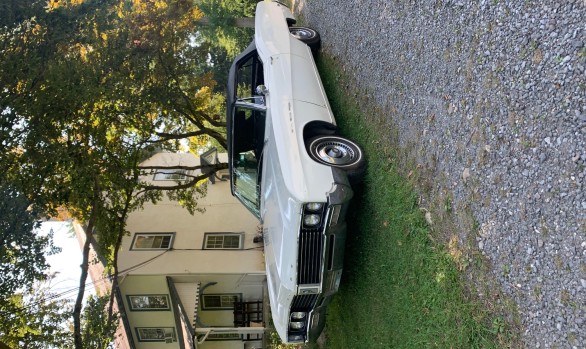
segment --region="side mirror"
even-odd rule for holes
[[[269,90],[267,89],[265,85],[258,85],[256,88],[256,93],[264,96],[269,94]]]

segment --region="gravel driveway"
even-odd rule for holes
[[[399,143],[432,179],[431,194],[447,193],[456,216],[463,215],[463,208],[468,207],[478,227],[471,241],[490,263],[493,276],[504,293],[517,304],[521,319],[523,341],[527,348],[586,348],[586,194],[584,189],[586,154],[586,0],[489,0],[468,1],[460,0],[412,1],[404,0],[307,0],[294,4],[307,24],[321,32],[323,51],[333,56],[356,81],[355,91],[366,94],[383,112],[379,116],[399,131]],[[469,231],[458,231],[460,243],[470,242]]]

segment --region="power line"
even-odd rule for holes
[[[66,296],[75,292],[75,291],[79,292],[80,286],[75,287],[58,293],[52,294],[50,296],[46,297],[39,301],[30,303],[25,306],[15,309],[17,311],[28,311],[34,307],[34,306],[42,304],[44,302],[54,300],[58,300]],[[160,254],[153,257],[147,260],[143,261],[123,270],[118,272],[118,277],[122,276],[147,264],[160,257],[171,250],[166,250]],[[93,280],[86,283],[85,286],[89,286],[93,284],[95,288],[95,286],[111,278],[111,276],[105,276],[95,281]],[[0,312],[0,316],[4,316],[11,313],[9,310],[4,312]]]

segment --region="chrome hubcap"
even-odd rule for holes
[[[316,148],[316,152],[321,160],[329,164],[336,165],[346,165],[352,163],[356,157],[355,150],[343,143],[330,141],[318,144]]]
[[[313,35],[314,34],[310,31],[305,29],[295,29],[291,31],[291,34],[295,37],[302,40],[311,38]]]

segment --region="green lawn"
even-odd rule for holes
[[[342,134],[349,136],[363,146],[368,159],[368,170],[362,185],[357,188],[349,220],[344,272],[340,291],[329,308],[326,330],[326,348],[498,348],[507,347],[508,333],[499,317],[492,317],[478,302],[468,301],[457,266],[443,245],[432,241],[424,215],[417,204],[417,196],[408,181],[398,173],[394,154],[400,150],[388,141],[393,130],[378,125],[376,118],[368,117],[359,111],[352,97],[340,90],[348,81],[336,68],[336,62],[326,57],[318,59],[318,67]]]

